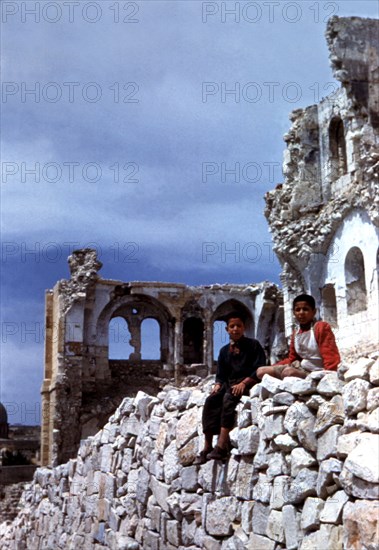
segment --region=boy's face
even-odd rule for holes
[[[306,325],[310,323],[313,319],[316,313],[316,309],[313,309],[306,301],[300,301],[295,304],[293,309],[294,315],[297,321],[302,325]]]
[[[237,341],[238,340],[244,335],[245,327],[244,323],[243,322],[240,318],[231,318],[228,322],[226,328],[226,330],[233,341]]]

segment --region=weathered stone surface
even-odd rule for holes
[[[197,467],[195,466],[183,467],[180,474],[180,476],[183,490],[191,492],[196,490],[198,487],[198,482]]]
[[[276,447],[286,452],[290,452],[293,449],[299,446],[299,442],[297,441],[287,433],[283,434],[281,434],[275,437],[274,440]]]
[[[310,409],[318,410],[318,409],[322,404],[326,402],[326,398],[322,397],[322,396],[317,394],[313,394],[306,402],[306,406]]]
[[[270,502],[272,487],[271,481],[268,479],[267,475],[260,473],[258,479],[258,481],[254,487],[253,493],[253,497],[254,501],[258,501],[267,504]]]
[[[283,506],[287,501],[288,497],[288,492],[290,484],[290,476],[276,476],[273,481],[270,502],[270,506],[272,509],[281,510]]]
[[[293,480],[290,486],[288,493],[288,497],[287,502],[291,504],[296,504],[301,502],[310,496],[316,496],[316,492],[317,472],[310,470],[304,467]]]
[[[261,429],[261,437],[264,439],[271,439],[280,434],[284,433],[285,431],[283,423],[283,414],[275,414],[273,415],[269,415],[264,418],[263,429]]]
[[[343,391],[344,409],[346,414],[351,416],[365,409],[367,401],[367,394],[371,384],[367,381],[360,379],[355,379],[348,383],[347,383]]]
[[[239,430],[238,443],[238,450],[239,454],[244,455],[248,455],[253,454],[257,451],[258,447],[260,434],[259,429],[255,426],[249,426],[251,427],[241,429]]]
[[[267,524],[266,533],[268,537],[280,543],[284,543],[285,538],[284,534],[283,517],[282,511],[272,510],[269,515]]]
[[[290,406],[285,416],[284,422],[284,426],[288,433],[292,436],[297,435],[298,431],[299,424],[305,420],[313,417],[312,413],[304,403],[296,402]]]
[[[302,468],[307,468],[317,464],[317,462],[314,456],[304,449],[300,447],[291,450],[291,476],[296,478],[296,476]]]
[[[371,437],[367,437],[362,441],[349,453],[345,462],[344,467],[353,475],[371,483],[379,483],[379,435],[371,434]]]
[[[363,433],[357,430],[356,430],[349,433],[340,435],[337,445],[337,455],[341,458],[346,457],[359,443],[364,441],[368,444],[372,434],[367,433]]]
[[[316,491],[317,489],[317,495],[322,498],[325,499],[337,489],[335,481],[335,477],[342,471],[343,463],[335,458],[330,458],[321,462],[318,473]]]
[[[308,497],[305,502],[303,508],[301,516],[301,528],[305,530],[312,530],[316,528],[320,525],[320,515],[325,503],[321,498],[312,497]]]
[[[363,357],[361,357],[353,364],[352,364],[344,374],[344,378],[346,382],[350,381],[357,378],[361,378],[367,380],[369,379],[369,375],[370,367],[374,364],[374,360]]]
[[[345,384],[338,377],[337,372],[329,372],[319,383],[317,387],[317,392],[323,396],[331,397],[337,394],[341,394],[344,388]]]
[[[375,361],[375,363],[371,366],[369,374],[369,377],[370,383],[376,386],[378,386],[379,384],[379,359],[378,357]]]
[[[316,435],[314,429],[316,418],[313,414],[311,416],[300,421],[298,427],[297,436],[301,445],[307,450],[313,452],[317,450],[318,443]]]
[[[314,393],[316,389],[317,385],[317,381],[311,378],[312,377],[308,377],[304,379],[298,379],[293,385],[291,390],[293,394],[298,395],[306,395]]]
[[[344,411],[343,400],[340,395],[337,395],[332,398],[330,402],[326,402],[321,405],[318,410],[317,415],[316,422],[314,428],[314,432],[318,435],[322,433],[331,426],[335,424],[343,424],[345,416]]]
[[[275,541],[263,536],[253,533],[249,535],[249,539],[246,546],[246,550],[275,550],[276,545]]]
[[[243,409],[238,415],[238,428],[246,428],[252,425],[252,419],[251,410],[249,409]]]
[[[254,503],[253,501],[243,501],[241,507],[241,526],[245,533],[248,534],[250,533],[251,529],[252,522],[252,518]]]
[[[276,476],[289,473],[289,469],[284,457],[282,453],[272,453],[269,457],[269,465],[266,473],[270,480]]]
[[[340,430],[340,425],[333,425],[325,432],[318,438],[317,455],[317,460],[320,462],[330,457],[337,455],[337,443]]]
[[[300,515],[297,511],[295,507],[291,505],[283,506],[282,514],[283,524],[284,528],[285,542],[286,550],[295,550],[299,547],[300,532],[299,534]]]
[[[198,427],[200,422],[200,418],[199,411],[196,407],[192,407],[189,411],[184,413],[182,417],[179,420],[176,426],[176,442],[178,449],[187,443],[188,443],[191,438],[197,436]]]
[[[371,411],[379,407],[379,387],[377,387],[369,390],[367,394],[367,411]]]
[[[276,405],[286,405],[290,406],[295,400],[296,399],[292,393],[285,391],[284,392],[280,392],[273,395],[273,404]]]
[[[187,466],[192,464],[196,457],[198,450],[199,445],[198,444],[198,438],[196,437],[191,439],[188,443],[178,450],[178,455],[181,466]]]
[[[323,524],[318,531],[305,536],[298,550],[343,550],[343,531],[342,526],[336,526],[327,524]]]
[[[350,497],[345,493],[346,492],[342,490],[337,492],[327,499],[323,509],[320,515],[320,521],[323,523],[332,523],[336,524],[340,523],[340,519],[342,516],[342,512],[343,508],[348,501]]]
[[[164,400],[164,405],[168,411],[181,410],[185,410],[188,400],[190,396],[190,392],[185,390],[181,391],[176,389],[172,389],[168,391]]]
[[[231,535],[233,531],[232,524],[236,516],[237,510],[236,499],[233,497],[221,497],[212,502],[208,503],[206,510],[206,515],[205,528],[208,534],[216,536],[226,536]],[[219,521],[221,517],[223,521]]]
[[[281,383],[282,381],[267,374],[265,374],[261,382],[261,387],[265,389],[270,394],[275,394],[280,392],[281,390]]]
[[[379,521],[378,506],[376,502],[366,500],[358,501],[354,502],[348,502],[345,506],[343,512],[343,537],[344,547],[353,550],[359,550],[363,549],[372,550],[376,550],[378,546],[379,536]]]
[[[258,502],[254,504],[252,524],[254,525],[254,533],[261,535],[266,535],[267,524],[270,511],[270,507]]]
[[[165,451],[163,456],[164,472],[164,481],[168,484],[172,483],[173,480],[178,477],[180,469],[179,456],[178,454],[176,442],[172,441]]]
[[[379,500],[379,484],[370,483],[360,478],[353,475],[348,469],[344,467],[339,477],[339,481],[346,493],[356,498],[362,499]]]
[[[370,432],[377,434],[379,433],[379,407],[374,410],[368,415],[368,420],[367,425]]]

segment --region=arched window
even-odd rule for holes
[[[161,351],[160,330],[160,326],[157,320],[153,318],[144,319],[141,325],[141,352],[142,360],[161,360]]]
[[[322,298],[322,319],[327,322],[333,327],[337,327],[338,324],[337,319],[337,309],[335,289],[333,284],[328,284],[324,286],[321,292]]]
[[[347,173],[347,163],[346,146],[344,126],[343,122],[340,117],[336,117],[331,120],[329,128],[330,159],[331,165],[331,177],[333,181],[337,179],[341,176]]]
[[[109,359],[121,359],[128,360],[130,354],[135,350],[130,344],[131,336],[129,330],[127,321],[121,317],[115,317],[110,320],[108,329],[109,335]]]
[[[203,341],[204,323],[200,318],[190,317],[183,322],[183,360],[184,364],[201,363],[203,362]]]
[[[357,247],[352,247],[347,254],[345,261],[345,276],[346,290],[347,310],[348,314],[354,314],[367,309],[367,295],[365,279],[364,259],[361,250]]]

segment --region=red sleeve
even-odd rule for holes
[[[336,370],[341,360],[340,356],[335,339],[335,337],[329,324],[323,321],[320,321],[316,323],[314,328],[315,332],[315,336],[323,362],[324,368],[326,370]]]
[[[294,332],[291,337],[290,344],[289,354],[288,357],[282,360],[274,365],[272,366],[279,365],[283,365],[290,364],[294,361],[296,360],[300,360],[301,362],[301,357],[296,353],[294,343]]]

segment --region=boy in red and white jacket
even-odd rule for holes
[[[312,371],[321,370],[336,370],[341,360],[332,330],[330,326],[327,322],[314,320],[316,313],[315,301],[313,297],[303,293],[295,298],[293,304],[293,312],[299,326],[293,333],[291,338],[289,354],[287,358],[271,366],[260,367],[257,371],[256,376],[261,380],[266,373],[280,379],[289,376],[304,378]]]

